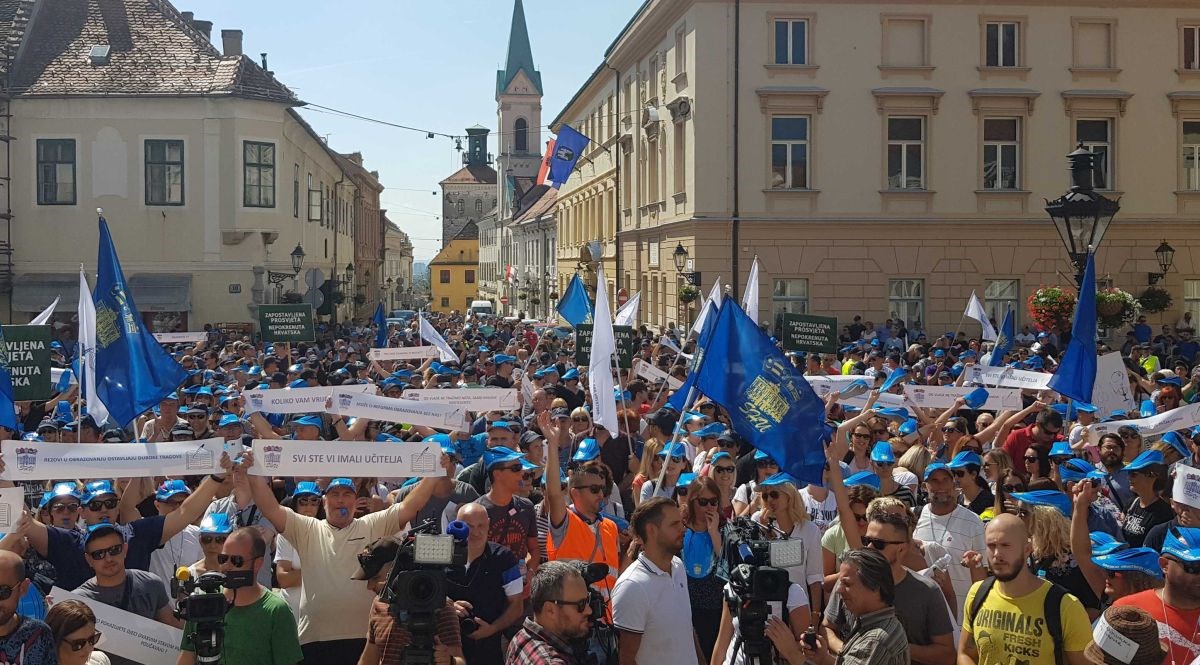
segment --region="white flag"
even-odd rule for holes
[[[96,332],[96,311],[84,270],[80,267],[80,286],[78,310],[79,328],[78,351],[80,358],[80,370],[84,374],[83,395],[87,403],[87,413],[92,416],[97,425],[102,425],[108,417],[108,412],[96,392],[95,352],[97,343]]]
[[[982,336],[984,340],[993,341],[997,340],[998,336],[987,315],[981,303],[973,290],[964,315],[965,316],[979,321],[982,327]]]
[[[705,301],[697,318],[692,327],[691,332],[699,335],[703,327],[706,318],[710,312],[715,313],[720,306],[723,295],[719,276],[715,281]]]
[[[753,260],[752,266],[743,298],[743,308],[748,317],[755,323],[759,323],[758,315],[759,303],[759,263],[756,255]]]
[[[423,315],[419,315],[420,319],[419,326],[420,337],[432,344],[439,350],[440,358],[440,362],[456,362],[460,359],[449,346],[446,341],[427,320],[424,319]]]
[[[637,320],[637,315],[640,304],[640,291],[633,295],[624,305],[620,307],[615,316],[614,324],[624,326],[636,326]]]
[[[612,371],[612,358],[616,348],[603,268],[600,266],[597,273],[595,305],[593,319],[593,330],[591,352],[589,364],[589,389],[593,406],[592,418],[594,422],[603,426],[611,433],[618,433],[616,407]]]
[[[41,313],[30,322],[30,325],[43,325],[48,322],[60,300],[61,296],[59,296]]]

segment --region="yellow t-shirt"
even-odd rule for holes
[[[1048,629],[1044,611],[1045,598],[1051,584],[1043,580],[1039,588],[1021,597],[1013,598],[1002,593],[997,582],[992,588],[975,617],[965,617],[961,630],[972,635],[979,654],[978,665],[1030,665],[1055,662],[1053,651],[1053,640]],[[1063,598],[1060,611],[1064,650],[1068,652],[1082,652],[1092,640],[1092,630],[1086,611],[1075,596],[1066,593]],[[969,612],[981,582],[977,582],[971,588],[963,605],[965,614]]]

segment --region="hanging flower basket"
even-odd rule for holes
[[[1098,290],[1096,296],[1097,322],[1104,328],[1117,328],[1133,322],[1139,314],[1141,306],[1136,298],[1131,294],[1115,287]]]
[[[1047,330],[1057,327],[1061,329],[1067,327],[1072,319],[1077,299],[1075,293],[1057,286],[1043,286],[1031,294],[1027,302],[1030,318],[1040,329]]]
[[[524,293],[519,293],[517,296],[518,299],[523,301],[527,299],[528,295]]]
[[[679,289],[678,296],[679,302],[688,303],[695,301],[699,296],[699,290],[693,286],[685,285]]]
[[[1172,305],[1172,298],[1170,294],[1167,290],[1158,287],[1150,286],[1137,299],[1143,313],[1159,313],[1167,310]]]

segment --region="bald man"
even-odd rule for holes
[[[12,551],[0,550],[0,663],[57,663],[57,648],[51,631],[45,623],[35,619],[19,615],[17,611],[20,600],[29,589],[30,582],[27,578],[23,559]]]
[[[1036,663],[1066,662],[1070,665],[1087,665],[1084,650],[1092,640],[1092,630],[1087,614],[1079,600],[1055,585],[1033,574],[1027,563],[1033,550],[1027,527],[1020,517],[1005,513],[992,520],[985,529],[986,557],[994,577],[975,583],[966,597],[957,665],[998,665],[1014,661]],[[1060,631],[1055,635],[1047,622],[1047,607],[1052,607],[1057,602]],[[1057,661],[1055,651],[1061,651],[1062,661]]]
[[[497,543],[488,541],[490,522],[487,509],[479,503],[469,503],[459,508],[456,518],[469,526],[467,545],[467,565],[465,571],[450,574],[449,596],[453,599],[460,617],[473,616],[478,627],[472,632],[463,634],[463,653],[468,664],[475,665],[502,665],[503,659],[500,638],[503,631],[520,620],[523,615],[523,576],[517,559],[511,550]]]

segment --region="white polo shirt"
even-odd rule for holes
[[[690,603],[684,566],[679,557],[673,557],[670,573],[663,571],[643,554],[619,576],[612,593],[613,619],[616,628],[641,635],[641,641],[635,662],[644,665],[695,665],[696,657]]]

